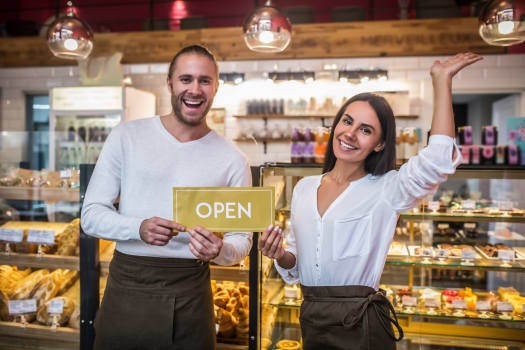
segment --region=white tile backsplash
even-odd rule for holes
[[[276,70],[281,71],[313,70],[321,72],[326,64],[336,64],[336,70],[353,69],[385,68],[389,70],[389,80],[395,83],[398,90],[408,90],[410,99],[410,114],[419,115],[418,119],[396,120],[399,126],[417,126],[427,130],[430,124],[432,109],[432,98],[429,69],[436,59],[443,60],[450,56],[430,56],[426,57],[394,57],[318,59],[306,60],[274,60],[218,62],[221,72],[243,72],[248,79],[259,78],[263,73]],[[25,130],[25,94],[39,91],[43,92],[54,86],[78,86],[78,66],[64,66],[60,67],[0,68],[1,110],[1,130],[20,131]],[[525,90],[525,55],[486,55],[484,60],[461,72],[454,84],[455,91],[494,91],[500,89]],[[135,88],[151,91],[156,94],[156,114],[161,115],[171,112],[171,104],[169,92],[165,83],[169,62],[150,64],[127,64],[122,66],[124,75],[131,75]],[[240,95],[247,95],[234,89],[226,98],[216,99],[219,107],[227,108],[227,116],[225,128],[227,137],[233,138],[241,131],[249,130],[253,134],[265,128],[263,120],[246,120],[234,118],[231,115],[243,113],[245,101],[237,101]],[[252,165],[256,165],[266,161],[290,161],[290,143],[268,143],[266,155],[262,143],[246,142],[237,142],[237,146],[246,154]],[[267,127],[270,132],[275,128],[285,131],[289,135],[294,127],[320,127],[321,119],[281,119],[268,121]],[[341,87],[335,90],[348,97],[356,93],[358,89],[348,87],[349,91],[341,92]],[[264,97],[265,91],[260,91],[256,96]],[[324,90],[319,92],[319,96],[326,94]]]

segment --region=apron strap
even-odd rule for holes
[[[378,292],[370,294],[367,298],[358,298],[363,300],[359,302],[358,310],[359,310],[357,314],[348,313],[342,320],[342,325],[349,328],[353,328],[357,323],[361,321],[370,305],[372,305],[375,312],[384,330],[396,341],[400,341],[404,335],[403,331],[398,321],[397,316],[391,304],[379,290]],[[399,333],[399,337],[396,337],[390,325],[391,322],[397,329]],[[390,317],[390,313],[394,314],[394,318]],[[383,307],[384,304],[387,308]]]

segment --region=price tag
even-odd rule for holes
[[[436,253],[436,257],[441,258],[446,258],[448,257],[450,253],[449,250],[445,249],[437,249]]]
[[[425,306],[425,307],[430,308],[437,308],[439,307],[439,303],[437,299],[435,298],[425,298],[424,297],[423,302]]]
[[[36,299],[26,299],[22,300],[15,300],[9,301],[9,314],[14,315],[28,314],[32,313],[36,313],[37,309]]]
[[[511,201],[502,201],[498,202],[498,208],[501,210],[509,211],[513,209],[513,202]]]
[[[55,314],[59,315],[62,314],[64,305],[64,300],[62,299],[52,299],[49,306],[48,311],[49,314]]]
[[[462,208],[468,210],[474,210],[475,208],[475,201],[473,200],[462,200],[461,203]]]
[[[452,308],[455,309],[459,309],[463,310],[467,309],[467,305],[465,300],[453,300],[452,303]]]
[[[0,231],[0,241],[4,241],[16,243],[19,243],[23,241],[24,234],[24,230],[16,229],[1,228]]]
[[[474,260],[475,258],[475,251],[470,249],[462,249],[461,254],[461,259],[468,260]]]
[[[433,211],[435,211],[439,210],[440,206],[440,202],[438,201],[431,201],[429,202],[428,203],[428,208]]]
[[[491,310],[491,306],[489,301],[477,301],[476,304],[476,310],[479,311],[489,311]]]
[[[476,228],[476,224],[474,223],[465,223],[464,225],[464,229],[474,230]]]
[[[433,252],[432,248],[428,247],[424,247],[420,249],[421,253],[421,256],[426,257],[431,257],[433,256]]]
[[[45,230],[29,230],[28,235],[27,241],[30,243],[52,245],[54,244],[55,236],[55,231]]]
[[[219,329],[219,324],[215,324],[216,328],[216,335],[218,335]]]
[[[70,169],[65,169],[67,170],[61,170],[60,173],[60,178],[63,179],[70,179],[72,175]]]
[[[498,257],[500,260],[507,261],[514,261],[515,255],[515,254],[514,250],[506,249],[498,249]]]
[[[437,225],[437,228],[440,229],[447,229],[451,226],[447,223],[441,223]]]
[[[497,302],[496,305],[496,309],[498,313],[507,312],[511,312],[513,311],[512,304],[509,302]]]
[[[407,296],[403,296],[402,298],[402,302],[403,306],[411,307],[417,305],[417,298],[415,297]]]

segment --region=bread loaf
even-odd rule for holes
[[[71,315],[68,324],[68,326],[75,329],[80,329],[80,308],[76,303],[75,306],[74,310]]]
[[[41,269],[33,272],[17,282],[13,288],[12,293],[9,299],[15,300],[28,299],[36,284],[47,275],[49,274],[49,270],[45,269]]]
[[[9,316],[9,300],[6,294],[2,291],[0,291],[0,320],[3,321],[9,321],[10,317]]]
[[[64,270],[64,272],[61,278],[57,281],[58,285],[58,290],[57,295],[61,295],[63,294],[78,280],[79,276],[79,272],[74,270]]]
[[[51,326],[53,323],[53,315],[50,315],[48,310],[52,300],[64,300],[63,309],[62,313],[58,317],[57,322],[59,326],[63,326],[67,325],[69,321],[71,316],[75,309],[75,303],[70,298],[64,297],[57,297],[46,301],[43,305],[39,307],[37,314],[37,321],[42,324]]]

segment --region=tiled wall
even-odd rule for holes
[[[365,69],[376,68],[388,70],[390,86],[395,86],[408,91],[410,100],[409,113],[418,115],[419,119],[397,120],[398,126],[414,126],[422,128],[424,132],[429,129],[432,115],[432,90],[428,70],[434,61],[444,57],[398,57],[394,58],[326,59],[296,60],[280,60],[219,62],[221,72],[244,72],[247,80],[262,78],[264,72],[277,71],[311,71],[320,72],[329,66],[339,69]],[[48,93],[49,89],[59,86],[78,86],[78,67],[69,67],[0,69],[1,108],[0,113],[0,131],[25,131],[25,94]],[[520,115],[525,116],[525,55],[519,55],[496,55],[486,56],[484,60],[460,72],[453,85],[455,93],[521,92]],[[124,75],[131,78],[133,87],[153,92],[157,99],[157,114],[167,114],[170,110],[170,100],[166,84],[166,73],[168,68],[167,64],[140,64],[123,66]],[[215,101],[214,107],[227,109],[226,128],[226,137],[233,138],[240,128],[246,128],[246,122],[235,119],[232,115],[244,113],[244,100],[246,92],[242,84],[235,87],[221,87]],[[289,161],[290,152],[288,143],[273,143],[268,145],[266,155],[261,144],[238,143],[239,148],[245,153],[254,165],[267,161]],[[281,123],[283,127],[304,126],[319,126],[321,121],[304,119],[297,121],[270,121],[270,123]],[[252,97],[263,98],[270,92],[263,90],[252,92]],[[263,120],[250,122],[253,129],[262,128]],[[344,83],[334,82],[331,84],[340,84],[340,89],[345,89]]]

